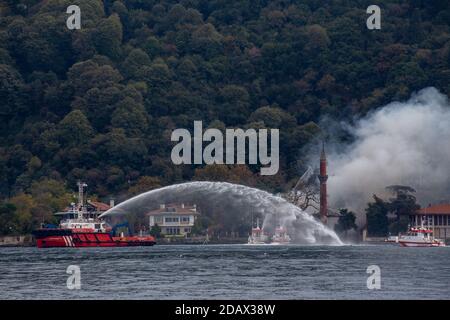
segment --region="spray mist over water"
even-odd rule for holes
[[[360,224],[364,222],[364,210],[374,194],[385,197],[385,186],[398,184],[411,186],[417,190],[417,199],[423,206],[444,200],[449,201],[450,195],[450,105],[447,97],[434,88],[426,88],[413,95],[408,101],[391,103],[359,120],[354,125],[342,124],[353,138],[353,142],[347,145],[339,143],[328,143],[327,148],[330,177],[328,181],[329,195],[329,203],[334,208],[345,207],[355,211]]]
[[[104,213],[101,217],[123,215],[128,213],[141,214],[156,208],[162,203],[195,203],[204,213],[216,210],[224,210],[228,218],[240,220],[258,216],[264,217],[263,229],[270,231],[278,225],[284,226],[295,243],[308,244],[331,244],[338,245],[342,244],[337,235],[331,230],[327,228],[311,216],[292,204],[281,198],[261,190],[240,185],[222,182],[205,182],[191,182],[168,186],[141,194],[122,203]]]

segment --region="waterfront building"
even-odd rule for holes
[[[191,206],[183,204],[161,204],[159,209],[153,210],[147,213],[149,220],[149,225],[150,229],[157,224],[161,229],[161,234],[167,237],[187,237],[191,232],[195,222],[200,213],[198,212],[195,204]]]
[[[450,204],[441,204],[431,205],[431,204],[427,207],[421,209],[414,213],[410,214],[410,222],[411,226],[418,227],[422,225],[432,230],[435,237],[442,239],[450,239]]]

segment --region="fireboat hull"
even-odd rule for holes
[[[427,242],[429,243],[421,242],[409,242],[399,241],[400,246],[405,247],[444,247],[445,245],[444,243],[440,242],[432,242],[434,243]]]
[[[36,244],[38,248],[70,247],[118,247],[141,246],[152,246],[156,244],[156,242],[154,238],[150,236],[145,236],[113,237],[111,234],[103,232],[74,232],[69,229],[39,229],[32,232],[36,240]]]

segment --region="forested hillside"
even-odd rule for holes
[[[273,191],[281,191],[304,170],[300,150],[320,134],[319,119],[323,116],[349,120],[394,100],[405,99],[414,91],[432,85],[450,96],[450,5],[448,0],[374,1],[341,0],[327,1],[305,0],[292,1],[282,0],[191,0],[177,1],[131,0],[127,1],[69,0],[0,1],[0,163],[1,233],[30,229],[53,211],[67,204],[78,179],[86,180],[91,194],[105,200],[110,197],[127,197],[155,187],[194,179],[232,181]],[[257,168],[217,166],[176,166],[172,164],[170,134],[175,128],[192,128],[194,120],[203,120],[205,126],[220,128],[280,128],[280,171],[276,176],[260,177]],[[378,3],[382,11],[382,30],[368,30],[366,7]],[[81,7],[81,30],[68,30],[66,8],[73,3]]]

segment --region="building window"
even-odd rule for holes
[[[166,228],[166,234],[171,235],[179,235],[180,233],[180,229],[178,228]]]
[[[190,233],[191,231],[191,229],[189,228],[184,228],[184,232],[186,233]]]
[[[169,223],[172,222],[179,222],[179,218],[177,217],[165,217],[165,221],[166,223],[169,222]]]

